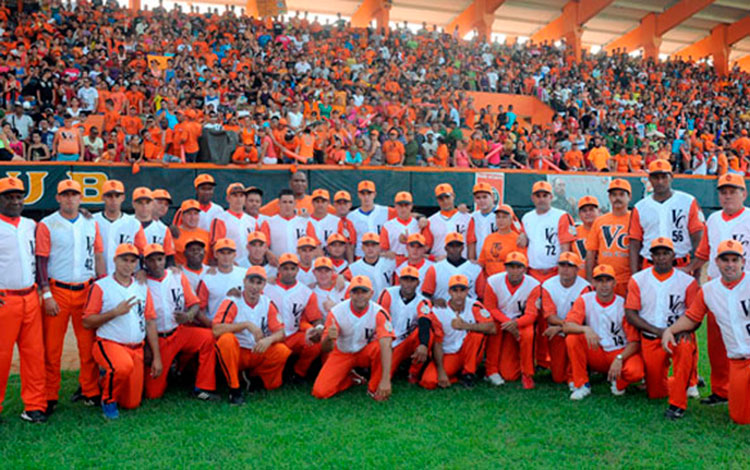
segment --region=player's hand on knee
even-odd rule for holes
[[[414,362],[419,363],[423,363],[427,360],[428,354],[428,349],[426,345],[420,344],[412,355],[411,358]]]
[[[152,361],[151,368],[151,374],[152,378],[156,379],[157,378],[162,374],[163,370],[162,361],[161,363],[161,358],[157,356],[155,356]]]
[[[676,341],[671,329],[667,328],[662,335],[662,346],[665,351],[672,354],[672,347],[676,345]]]
[[[587,327],[584,333],[589,347],[591,349],[598,349],[600,344],[600,338],[595,332],[592,328]]]

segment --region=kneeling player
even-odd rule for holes
[[[281,386],[284,367],[291,352],[283,343],[284,337],[284,325],[281,321],[279,313],[274,303],[262,293],[266,285],[266,272],[262,266],[252,266],[247,270],[243,283],[243,289],[240,297],[227,298],[222,302],[214,319],[212,329],[216,337],[219,363],[230,387],[229,402],[235,405],[242,405],[244,400],[238,376],[242,372],[248,375],[260,377],[266,389],[271,390]]]
[[[156,323],[156,314],[148,287],[135,281],[133,275],[139,259],[139,250],[134,244],[120,244],[115,251],[115,272],[95,282],[90,292],[83,314],[83,327],[96,331],[96,340],[93,347],[92,355],[97,364],[105,371],[101,401],[104,416],[109,419],[119,418],[118,404],[126,408],[135,408],[139,406],[142,398],[144,373],[143,354],[144,339],[147,339],[153,354],[151,369],[151,378],[158,378],[162,372],[162,367]]]
[[[371,281],[366,276],[353,276],[350,285],[351,298],[336,305],[327,316],[321,350],[331,352],[324,364],[313,386],[312,394],[317,398],[329,398],[353,385],[355,376],[351,372],[354,367],[363,367],[370,368],[371,373],[368,386],[368,393],[377,400],[387,400],[391,394],[391,374],[393,327],[387,315],[378,304],[372,301],[373,289]]]
[[[437,387],[446,388],[459,378],[465,387],[473,387],[477,366],[481,359],[483,343],[486,335],[496,334],[496,328],[490,314],[479,301],[467,298],[469,294],[469,280],[463,275],[453,275],[449,280],[449,299],[445,308],[435,307],[433,311],[432,327],[435,337],[435,343],[433,349],[434,359],[427,365],[419,384],[426,389],[433,389]]]
[[[608,379],[611,383],[611,390],[614,395],[623,395],[627,385],[641,380],[644,376],[642,359],[639,353],[638,332],[625,320],[624,299],[614,294],[615,272],[610,265],[598,265],[593,272],[593,284],[596,291],[583,294],[574,303],[566,318],[563,328],[573,377],[574,389],[570,396],[571,400],[581,400],[591,393],[589,382],[588,369],[608,374]]]

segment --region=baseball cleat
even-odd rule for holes
[[[685,410],[678,407],[674,405],[669,405],[668,409],[664,413],[665,418],[672,420],[677,420],[682,418],[685,414]]]
[[[590,395],[591,391],[590,387],[585,385],[574,389],[569,398],[576,401],[581,400]]]
[[[700,393],[698,387],[699,386],[691,386],[687,388],[687,397],[690,398],[700,398]]]
[[[621,396],[625,394],[625,389],[620,390],[617,386],[617,385],[616,381],[612,381],[611,384],[611,393],[616,396]]]
[[[37,410],[31,411],[23,411],[20,417],[23,420],[32,423],[43,423],[47,421],[47,415],[41,411]]]
[[[707,397],[702,399],[700,403],[704,405],[711,406],[727,404],[728,400],[713,393]]]
[[[484,377],[484,380],[494,386],[500,386],[506,383],[502,377],[501,377],[499,373],[494,373],[492,374]]]

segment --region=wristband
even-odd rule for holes
[[[51,293],[52,292],[47,291],[42,294],[42,298],[45,300],[52,299],[53,297]]]

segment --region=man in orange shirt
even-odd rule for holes
[[[389,139],[382,144],[382,149],[386,164],[393,166],[402,166],[405,155],[405,149],[402,143],[397,140],[399,135],[397,128],[391,128],[388,134]]]
[[[137,110],[135,106],[131,106],[127,115],[121,118],[120,123],[124,130],[126,134],[126,140],[128,140],[139,135],[141,130],[143,127],[143,123],[137,115]]]
[[[204,230],[199,227],[200,215],[200,205],[197,200],[191,199],[187,199],[181,204],[180,209],[182,213],[181,218],[181,224],[179,227],[179,236],[174,240],[175,252],[175,263],[182,265],[186,265],[185,250],[189,241],[194,241],[196,238],[202,241],[206,247],[210,246],[210,235],[208,231]],[[203,262],[207,264],[209,257],[207,251]]]
[[[305,172],[298,171],[291,174],[289,182],[289,186],[293,191],[295,203],[295,213],[298,215],[312,214],[314,211],[312,200],[312,196],[307,194],[308,182]],[[260,208],[261,215],[270,216],[279,214],[279,199],[277,198]]]
[[[568,168],[567,169],[571,171],[579,171],[584,169],[583,162],[583,155],[581,151],[574,147],[564,154],[564,160]]]
[[[611,156],[607,148],[601,142],[600,138],[595,138],[595,145],[586,158],[596,171],[607,171],[609,168],[609,161]]]
[[[586,250],[585,246],[586,240],[594,222],[600,214],[598,200],[593,196],[583,196],[578,202],[578,213],[582,223],[576,226],[576,238],[572,244],[572,251],[576,252],[582,260],[586,258]],[[585,269],[582,265],[579,275],[585,277],[586,273]]]
[[[501,204],[495,210],[495,216],[497,231],[491,234],[485,239],[483,247],[478,259],[478,263],[483,269],[486,278],[494,274],[505,271],[505,258],[510,252],[519,251],[525,254],[525,249],[517,247],[518,232],[512,229],[513,217],[513,210],[508,204]]]

